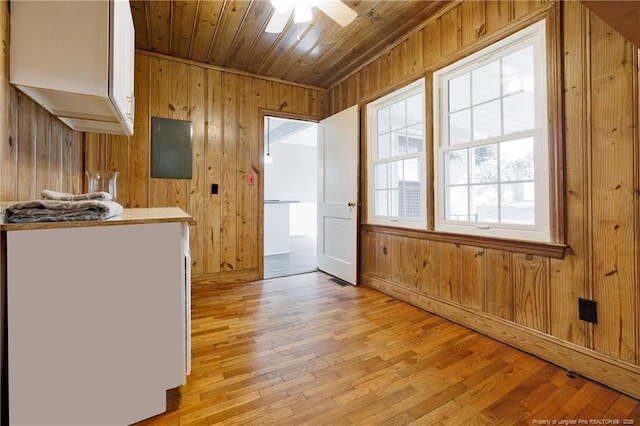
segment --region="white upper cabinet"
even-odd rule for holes
[[[72,1],[47,1],[13,0],[11,4],[10,82],[68,125],[74,130],[89,132],[131,135],[133,131],[134,99],[134,50],[135,36],[129,0]]]

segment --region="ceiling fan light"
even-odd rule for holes
[[[308,22],[312,20],[312,16],[311,9],[308,4],[306,4],[299,0],[296,3],[294,15],[294,23]]]
[[[285,12],[289,10],[290,10],[293,5],[293,0],[270,0],[272,5],[277,12]]]

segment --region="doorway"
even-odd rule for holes
[[[317,220],[317,124],[313,122],[270,116],[265,116],[264,127],[265,131],[264,142],[265,162],[264,175],[264,278],[266,279],[310,272],[317,270],[316,248]]]

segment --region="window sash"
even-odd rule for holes
[[[440,231],[550,242],[549,181],[549,160],[547,128],[547,99],[545,22],[541,21],[443,69],[434,73],[434,114],[435,198],[434,202],[436,231]],[[533,138],[533,179],[518,182],[495,179],[484,182],[471,180],[469,153],[476,148],[494,146],[526,138]],[[516,96],[519,92],[505,86],[502,64],[505,58],[525,50],[533,46],[534,81],[533,92],[534,119],[532,128],[517,129],[505,132],[505,99]],[[504,220],[505,206],[501,191],[506,188],[515,193],[521,191],[514,186],[517,182],[527,186],[532,180],[534,184],[533,194],[527,189],[528,196],[534,198],[533,224],[510,223]],[[474,105],[473,83],[464,82],[466,75],[471,82],[474,71],[495,63],[500,64],[499,97],[479,97]],[[500,131],[483,137],[475,137],[472,109],[498,101],[500,110]],[[447,169],[446,156],[456,152],[467,153],[467,179],[464,183],[452,184]],[[473,213],[473,191],[479,191],[484,188],[487,194],[495,194],[495,217],[485,216],[484,220]],[[469,111],[471,116],[468,135],[451,134],[451,116]],[[452,196],[457,196],[457,202],[466,208],[457,213],[446,209],[451,206]],[[450,101],[449,89],[456,84],[460,86],[454,90],[457,97]],[[495,174],[500,175],[500,163],[495,166]],[[449,109],[452,102],[454,109]],[[487,215],[492,213],[489,208]]]
[[[379,224],[426,229],[426,139],[424,106],[425,96],[425,84],[423,78],[367,105],[368,129],[368,195],[368,223]],[[398,104],[404,102],[405,107],[403,115],[399,114]],[[415,110],[419,101],[422,113],[417,114]],[[383,169],[387,171],[383,180],[380,175]],[[386,109],[390,116],[379,114]],[[417,140],[421,140],[419,149],[416,148]]]

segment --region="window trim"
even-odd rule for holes
[[[429,148],[427,118],[427,99],[426,78],[422,77],[366,104],[367,130],[367,220],[367,224],[423,230],[427,230],[427,224],[428,212],[427,208],[428,202],[427,179],[431,168],[427,154]],[[375,216],[375,197],[374,166],[379,163],[375,158],[377,140],[377,112],[381,109],[393,104],[400,100],[408,98],[422,92],[423,112],[423,119],[422,123],[423,141],[422,151],[417,156],[411,155],[410,158],[418,158],[421,164],[419,168],[421,201],[420,210],[420,217],[413,219],[404,217],[396,218],[388,216]],[[394,159],[400,160],[408,156],[398,156]]]
[[[556,141],[550,131],[554,109],[552,86],[554,79],[550,70],[550,65],[554,52],[549,41],[550,24],[547,19],[541,19],[534,23],[528,23],[526,27],[507,35],[499,40],[482,46],[474,52],[443,67],[432,73],[433,127],[432,161],[433,171],[431,175],[434,183],[432,198],[433,230],[437,232],[460,234],[471,237],[475,236],[482,237],[550,243],[554,242],[554,214],[552,210],[556,205],[552,188],[553,182],[557,182],[556,168],[550,166],[556,161],[552,154],[552,147],[556,151]],[[446,126],[443,126],[447,112],[443,110],[446,104],[447,88],[446,82],[475,68],[480,64],[487,63],[498,55],[503,57],[520,47],[516,45],[532,39],[537,48],[536,61],[543,64],[544,73],[535,73],[536,87],[545,87],[541,94],[536,95],[536,111],[543,107],[547,115],[545,119],[537,120],[536,126],[530,133],[544,143],[535,145],[535,156],[536,162],[535,172],[536,226],[523,226],[504,224],[489,224],[489,226],[479,226],[471,222],[448,221],[444,217],[444,153],[450,149],[441,142],[447,139]],[[487,141],[470,142],[472,143],[455,145],[463,149],[465,146],[486,145]],[[496,143],[505,137],[496,137]],[[544,85],[539,81],[544,77]]]

